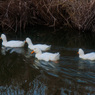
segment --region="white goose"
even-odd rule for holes
[[[51,53],[47,52],[43,53],[42,52],[39,48],[34,48],[34,49],[31,53],[31,54],[35,52],[36,53],[35,57],[39,60],[50,61],[56,61],[60,59],[60,54],[58,53]]]
[[[23,47],[25,43],[25,41],[21,41],[15,40],[7,41],[7,39],[6,35],[2,34],[1,35],[0,40],[1,38],[3,42],[2,43],[3,46],[8,47]]]
[[[29,48],[32,50],[34,50],[34,48],[39,48],[43,51],[46,51],[50,49],[51,47],[51,45],[42,44],[38,44],[34,45],[33,44],[30,38],[26,38],[26,41],[28,45],[28,49]]]
[[[84,54],[84,51],[81,49],[79,49],[78,53],[80,58],[85,59],[91,60],[95,60],[95,52]]]

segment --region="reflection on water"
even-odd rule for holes
[[[94,43],[95,38],[93,34],[83,34],[85,33],[80,34],[77,32],[71,35],[71,33],[59,31],[59,33],[44,32],[44,33],[38,31],[37,34],[33,29],[33,33],[32,35],[29,31],[27,34],[23,35],[20,38],[18,35],[17,39],[25,39],[27,36],[31,38],[34,44],[39,43],[51,44],[52,46],[51,50],[48,52],[60,52],[61,56],[59,62],[57,63],[51,62],[47,62],[40,60],[40,61],[33,56],[36,54],[30,54],[31,52],[32,51],[26,47],[28,46],[26,46],[23,48],[9,48],[1,47],[0,50],[0,95],[95,95],[95,61],[85,60],[80,59],[77,54],[77,52],[80,47],[84,49],[85,52],[90,52],[95,51],[95,41]],[[11,39],[9,35],[7,39]],[[16,39],[14,36],[12,39]]]
[[[30,54],[32,53],[29,53],[33,50],[31,50],[27,48],[28,49],[24,48],[20,48],[16,47],[18,48],[5,47],[1,47],[1,51],[2,55],[6,55],[7,52],[9,52],[9,54],[15,53],[24,55],[27,59],[28,58],[31,56],[34,56]]]

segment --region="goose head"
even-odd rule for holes
[[[1,35],[0,39],[4,40],[3,41],[3,42],[7,42],[7,40],[6,35],[2,34]]]
[[[38,48],[34,48],[34,49],[31,53],[31,54],[35,52],[37,54],[42,54],[42,51]]]
[[[26,38],[25,42],[29,43],[27,44],[29,45],[33,45],[31,39],[30,38]]]
[[[84,55],[84,51],[80,48],[78,51],[79,56],[83,56]]]

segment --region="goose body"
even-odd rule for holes
[[[36,52],[34,53],[36,53],[35,57],[39,60],[50,61],[56,61],[60,59],[60,54],[58,53],[51,53],[47,52],[43,53],[42,52],[40,49],[36,48],[33,49],[35,50],[30,53]]]
[[[23,47],[25,43],[25,41],[14,40],[8,41],[7,40],[6,35],[2,34],[1,35],[0,40],[1,38],[3,42],[2,43],[3,46],[8,47]]]
[[[79,58],[91,60],[95,60],[95,52],[91,52],[91,53],[84,54],[84,51],[81,49],[80,48],[78,52],[79,54]]]
[[[28,43],[28,48],[31,48],[29,49],[34,50],[34,48],[38,48],[42,50],[40,51],[46,51],[50,49],[51,47],[51,45],[42,44],[38,44],[34,45],[33,44],[30,38],[26,38],[26,42]]]

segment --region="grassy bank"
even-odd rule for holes
[[[30,25],[44,25],[50,27],[54,27],[58,28],[60,27],[67,26],[73,28],[77,28],[77,29],[85,31],[86,30],[91,30],[95,32],[95,0],[3,0],[1,1],[0,2],[0,24],[2,28],[2,29],[6,29],[7,31],[14,30],[16,33],[19,30],[25,30],[26,27]]]

